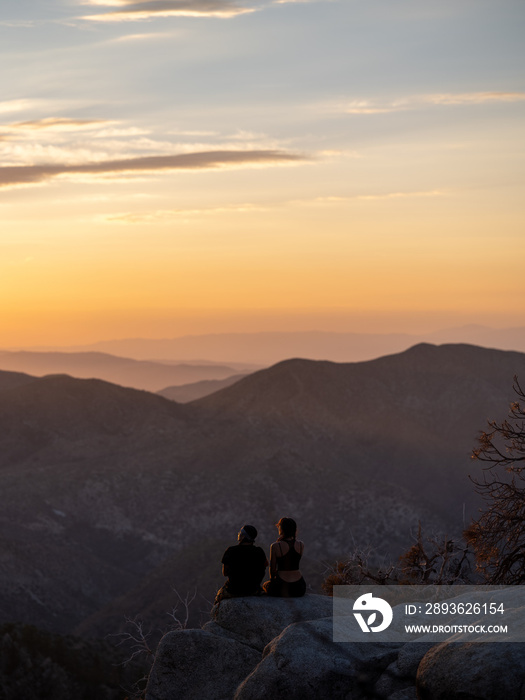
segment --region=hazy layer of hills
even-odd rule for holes
[[[253,374],[210,396],[182,406],[159,396],[98,381],[54,376],[39,379],[0,371],[0,560],[0,620],[27,621],[55,631],[101,636],[121,626],[124,616],[144,615],[161,626],[176,601],[172,586],[183,594],[197,586],[202,609],[221,583],[220,558],[244,521],[258,526],[260,545],[267,546],[275,536],[273,524],[282,514],[296,517],[307,546],[303,568],[310,584],[320,583],[326,563],[370,542],[385,553],[395,555],[410,544],[419,519],[426,528],[458,532],[477,505],[468,474],[480,469],[468,456],[488,418],[503,418],[513,397],[512,376],[525,374],[525,354],[460,345],[420,345],[400,354],[354,365],[292,359]]]
[[[74,348],[37,348],[30,350],[0,351],[0,370],[17,371],[39,376],[61,372],[79,378],[96,378],[125,386],[153,391],[173,400],[186,403],[210,394],[236,382],[239,377],[291,357],[297,357],[345,362],[363,361],[406,350],[418,343],[467,343],[492,348],[525,351],[525,328],[497,329],[471,325],[421,335],[312,332],[236,333],[187,336],[170,339],[132,339],[100,342],[93,345]]]
[[[208,380],[220,380],[239,373],[239,368],[209,362],[197,364],[175,364],[169,361],[161,362],[143,361],[97,352],[32,352],[28,351],[10,352],[0,352],[0,370],[10,370],[40,376],[57,373],[67,374],[79,378],[97,378],[124,386],[153,391],[158,391],[172,385],[181,385]]]
[[[179,386],[171,386],[157,392],[160,396],[182,403],[187,403],[211,394],[234,384],[247,375],[243,374],[237,374],[222,380],[205,380],[198,382],[186,384]]]
[[[167,339],[129,339],[99,342],[93,345],[67,349],[71,351],[95,351],[144,360],[171,360],[200,362],[203,357],[230,365],[233,362],[254,363],[265,366],[293,357],[349,362],[362,361],[403,351],[421,342],[437,344],[450,343],[465,343],[485,347],[525,352],[525,327],[497,329],[476,325],[468,325],[424,334],[375,334],[340,332],[286,332],[230,333],[186,336]],[[238,371],[243,371],[243,367],[238,367]]]

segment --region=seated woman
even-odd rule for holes
[[[229,578],[216,595],[215,604],[223,599],[235,597],[258,595],[262,593],[261,584],[268,562],[262,548],[254,545],[257,534],[256,527],[249,525],[244,525],[238,533],[238,544],[227,549],[222,557],[222,573]]]
[[[263,584],[264,591],[270,596],[289,597],[302,597],[306,591],[306,584],[299,569],[299,563],[304,550],[304,543],[296,538],[297,525],[292,518],[285,517],[280,519],[277,525],[279,532],[279,538],[271,545],[270,554],[270,580]]]

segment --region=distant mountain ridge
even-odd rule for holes
[[[259,543],[266,548],[276,533],[273,525],[282,514],[295,516],[307,546],[303,563],[308,583],[317,586],[328,563],[358,546],[375,545],[383,554],[395,556],[408,545],[420,519],[426,531],[445,531],[452,537],[479,505],[467,475],[479,469],[469,454],[487,419],[505,417],[512,396],[513,375],[525,376],[525,354],[463,345],[419,345],[402,353],[362,363],[338,363],[292,359],[250,375],[210,396],[182,405],[147,392],[119,387],[102,381],[53,376],[40,379],[0,372],[0,534],[2,565],[0,569],[0,619],[31,622],[56,631],[102,636],[121,627],[125,616],[140,615],[159,627],[174,603],[173,586],[183,594],[196,588],[208,601],[221,583],[220,558],[243,522],[253,522],[259,530]]]
[[[425,476],[412,472],[410,478],[422,487],[430,469],[439,482],[439,471],[446,472],[445,463],[461,463],[461,455],[469,457],[477,432],[485,427],[491,404],[496,415],[505,415],[512,396],[512,382],[515,373],[525,374],[525,355],[510,351],[490,351],[473,346],[420,344],[402,353],[365,362],[344,364],[298,359],[288,360],[251,375],[228,388],[189,404],[206,412],[209,420],[222,421],[227,416],[235,416],[250,424],[256,423],[263,435],[284,423],[290,431],[294,427],[299,434],[312,434],[352,446],[353,458],[364,464],[374,455],[379,475],[386,477],[387,471],[379,463],[388,464],[396,453],[405,452],[412,463],[398,464],[398,469],[407,474],[419,459],[425,462]],[[436,485],[426,497],[436,502],[447,492]],[[465,439],[467,425],[471,430],[469,439]],[[427,454],[430,445],[435,452]],[[449,506],[455,501],[451,495]]]
[[[176,386],[167,387],[157,393],[165,398],[182,403],[187,403],[198,399],[216,392],[237,382],[248,375],[245,374],[236,374],[221,380],[208,380]]]
[[[477,325],[468,325],[426,333],[374,333],[307,331],[294,332],[222,333],[182,336],[169,339],[129,339],[99,342],[91,345],[60,350],[79,351],[100,351],[143,360],[172,360],[197,362],[204,359],[227,363],[250,363],[266,366],[293,357],[344,362],[359,362],[403,351],[421,342],[438,344],[455,343],[471,344],[488,348],[525,352],[525,327],[498,329]]]
[[[0,355],[0,370],[25,372],[37,376],[42,376],[55,373],[68,374],[78,378],[95,378],[130,387],[152,391],[159,391],[169,385],[180,384],[205,380],[223,379],[238,373],[238,369],[218,364],[180,364],[145,361],[112,355],[100,352],[36,352],[26,351],[12,352],[2,351]]]

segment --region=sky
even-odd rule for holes
[[[500,327],[525,325],[523,266],[525,258],[525,4],[520,0],[240,0],[3,0],[0,12],[1,81],[0,116],[0,347],[77,344],[124,337],[174,337],[188,333],[278,330],[329,330],[370,332],[423,332],[475,322]]]

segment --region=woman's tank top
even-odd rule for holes
[[[295,549],[295,538],[291,541],[284,540],[288,546],[288,551],[284,555],[276,557],[277,563],[277,571],[295,571],[299,569],[299,564],[302,554],[297,552]]]

